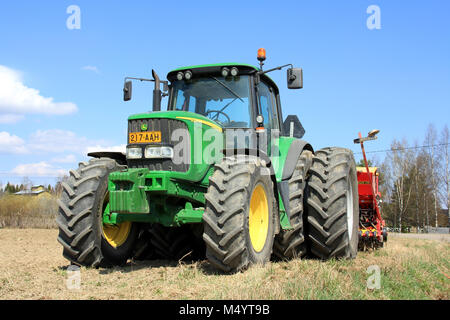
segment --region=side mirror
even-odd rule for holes
[[[283,124],[283,135],[285,136],[294,137],[300,139],[304,136],[305,132],[305,130],[302,125],[297,116],[295,115],[288,115]]]
[[[123,92],[124,94],[124,101],[128,101],[131,100],[132,94],[132,82],[130,81],[126,81],[124,84]]]
[[[287,85],[289,89],[299,89],[303,88],[303,73],[301,68],[289,68],[291,69],[287,69]]]

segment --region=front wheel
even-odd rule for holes
[[[73,263],[80,265],[91,267],[122,265],[131,257],[139,230],[137,224],[126,222],[116,225],[109,225],[103,224],[103,214],[109,211],[108,177],[111,172],[127,168],[117,164],[114,160],[105,158],[91,160],[87,163],[80,163],[78,170],[71,170],[69,179],[61,184],[63,191],[58,201],[59,207],[57,221],[59,229],[58,241],[63,247],[63,256]]]
[[[206,197],[206,209],[203,217],[204,225],[204,232],[203,236],[206,246],[206,255],[210,263],[221,270],[228,272],[242,271],[252,264],[264,264],[270,260],[274,239],[276,210],[273,184],[268,168],[263,165],[259,158],[248,156],[236,156],[223,159],[221,163],[216,165],[214,174],[210,178],[210,184]]]

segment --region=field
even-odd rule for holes
[[[322,262],[315,260],[298,260],[286,262],[272,262],[263,267],[257,266],[245,272],[232,275],[222,275],[215,272],[206,261],[183,263],[164,261],[129,262],[125,267],[110,269],[96,269],[80,268],[81,285],[79,289],[68,289],[67,282],[68,276],[73,274],[67,268],[69,264],[62,256],[62,247],[56,242],[57,230],[51,229],[0,229],[0,299],[220,299],[407,299],[450,299],[450,253],[448,241],[404,238],[400,236],[391,236],[386,247],[374,252],[361,252],[354,261],[334,261]],[[373,274],[367,272],[370,266],[378,266],[380,273],[380,289],[367,289],[367,281]]]
[[[45,228],[43,229],[57,228],[56,222],[57,204],[55,196],[45,197],[17,196],[19,195],[8,195],[0,197],[0,228],[4,227],[19,228]]]

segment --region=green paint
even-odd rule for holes
[[[282,230],[292,230],[293,228],[291,224],[290,223],[289,218],[287,215],[283,201],[281,201],[281,196],[278,192],[278,198],[280,199],[279,203],[279,207],[280,225]]]
[[[271,161],[275,172],[276,181],[280,182],[282,178],[282,175],[286,160],[289,149],[291,145],[295,138],[285,137],[281,137],[273,144],[272,149]],[[284,204],[280,194],[278,194],[279,203],[279,207],[280,225],[283,230],[289,230],[293,229],[291,225],[285,209],[290,203]]]
[[[131,221],[151,223],[159,223],[166,226],[178,226],[188,223],[201,223],[205,204],[205,196],[209,183],[209,178],[214,172],[214,163],[220,161],[223,156],[220,152],[216,155],[211,154],[211,147],[218,143],[223,149],[224,145],[224,135],[222,129],[218,123],[202,115],[190,112],[180,111],[162,111],[136,114],[129,116],[129,120],[162,118],[178,120],[185,123],[191,137],[190,165],[187,172],[157,171],[151,171],[145,168],[137,169],[131,169],[110,173],[108,187],[110,194],[110,202],[103,216],[104,223],[115,224],[124,221]],[[276,181],[280,182],[287,155],[294,138],[280,137],[270,147],[272,164],[274,168]],[[280,224],[283,230],[292,229],[284,207],[289,204],[283,203],[278,192]],[[250,65],[232,63],[203,65],[179,68],[174,71],[215,66],[244,66],[259,70],[255,67]],[[141,130],[146,131],[149,127],[142,125]],[[182,201],[173,201],[177,199]]]
[[[281,182],[282,175],[286,160],[289,149],[292,143],[295,139],[296,138],[286,137],[279,137],[277,144],[277,148],[274,148],[273,153],[272,151],[271,159],[272,165],[274,169],[277,182]],[[276,150],[278,149],[278,152]]]
[[[158,214],[146,214],[124,213],[112,213],[108,215],[104,215],[103,219],[103,223],[108,224],[119,224],[126,221],[129,221],[145,223],[158,223],[168,227],[173,227],[180,226],[185,224],[194,223],[202,223],[202,217],[204,212],[203,208],[193,209],[191,204],[189,202],[185,204],[191,208],[179,208],[175,213],[166,211],[158,212]]]

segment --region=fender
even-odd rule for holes
[[[127,163],[126,154],[122,152],[115,152],[105,151],[102,151],[98,152],[91,152],[87,154],[89,156],[95,158],[109,158],[114,160],[117,161],[118,164],[123,165],[127,165]]]
[[[298,159],[303,151],[304,150],[308,150],[314,153],[312,146],[307,142],[303,140],[298,139],[294,139],[290,145],[286,158],[284,162],[284,166],[282,171],[281,178],[277,183],[279,193],[287,216],[290,222],[290,218],[289,195],[289,180],[292,176],[295,170],[296,165]]]
[[[291,178],[296,166],[299,157],[303,150],[308,150],[314,153],[312,146],[308,142],[299,139],[295,139],[291,144],[285,161],[281,179],[282,181],[287,180]]]

